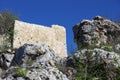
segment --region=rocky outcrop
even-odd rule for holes
[[[112,63],[114,63],[115,66],[120,66],[120,55],[118,53],[112,52],[105,50],[97,48],[93,48],[95,49],[84,49],[76,52],[72,55],[68,57],[66,61],[67,61],[66,64],[68,66],[75,67],[73,63],[72,63],[74,59],[79,60],[86,59],[86,55],[87,53],[91,55],[89,56],[92,56],[91,60],[95,61],[100,62],[101,59],[105,61],[107,64]],[[114,60],[115,59],[118,61],[114,62]]]
[[[23,65],[26,64],[28,60],[35,60],[37,62],[42,63],[40,64],[44,63],[44,64],[50,61],[50,60],[55,61],[56,55],[55,57],[55,52],[48,46],[44,44],[39,44],[35,43],[37,44],[26,44],[22,46],[17,50],[15,55],[11,63],[11,66],[19,65]]]
[[[12,60],[14,55],[14,51],[8,50],[4,52],[1,52],[0,55],[0,68],[4,70],[8,69]]]
[[[73,73],[72,76],[72,80],[78,79],[76,78],[79,77],[78,80],[82,79],[80,78],[85,79],[85,75],[87,74],[87,79],[89,80],[91,79],[96,80],[95,78],[103,80],[111,80],[120,79],[118,76],[119,76],[120,59],[120,57],[119,53],[111,52],[110,51],[98,48],[94,48],[96,49],[82,49],[76,52],[68,57],[67,56],[66,63],[66,67],[72,67],[68,69],[70,70],[74,70],[75,71],[71,73]],[[90,76],[91,78],[88,77]]]
[[[100,16],[97,16],[91,20],[84,20],[80,23],[76,24],[73,28],[74,35],[74,39],[78,46],[78,48],[83,47],[92,46],[99,47],[101,45],[106,44],[110,44],[114,43],[114,44],[120,41],[120,37],[119,39],[120,35],[119,36],[120,32],[120,26],[116,23],[110,20]]]
[[[67,76],[57,68],[58,64],[61,65],[62,65],[62,61],[61,59],[63,58],[58,57],[52,49],[48,46],[44,44],[25,44],[22,46],[16,51],[15,56],[14,56],[12,61],[11,62],[10,68],[6,71],[5,75],[3,75],[3,79],[6,80],[6,79],[13,80],[13,79],[20,80],[18,79],[23,80],[25,79],[30,80],[68,80]]]
[[[84,20],[81,22],[77,24],[73,27],[74,39],[77,45],[79,50],[75,53],[68,57],[67,56],[66,62],[66,66],[68,66],[74,68],[76,71],[76,73],[80,80],[81,79],[86,79],[90,80],[91,78],[90,79],[91,75],[93,80],[94,80],[94,77],[101,80],[111,80],[120,79],[118,76],[120,75],[119,73],[120,61],[120,54],[119,56],[120,47],[119,42],[120,44],[120,26],[119,24],[114,22],[110,20],[100,16],[97,16],[91,20]],[[84,74],[84,77],[81,76]]]
[[[79,74],[84,74],[85,66],[87,64],[89,64],[88,69],[88,74],[92,74],[89,72],[94,72],[94,71],[99,69],[98,65],[97,68],[93,65],[97,65],[101,64],[101,60],[103,62],[102,65],[101,70],[103,69],[102,67],[106,66],[110,68],[108,69],[111,69],[110,75],[108,76],[112,77],[116,77],[116,73],[114,72],[113,67],[116,68],[120,66],[120,56],[118,53],[107,50],[105,47],[101,48],[87,49],[82,49],[78,51],[77,51],[71,55],[66,58],[62,58],[58,57],[52,49],[48,46],[44,44],[25,44],[22,46],[17,50],[16,51],[14,56],[12,60],[13,61],[9,60],[11,63],[11,65],[9,66],[7,66],[7,70],[5,72],[1,73],[1,79],[4,80],[75,80],[76,78],[76,74],[81,73]],[[82,69],[82,71],[80,72],[78,72],[78,71]],[[88,59],[88,63],[86,62]],[[83,67],[79,66],[82,65]],[[93,67],[95,69],[92,69]],[[95,76],[94,74],[93,78]],[[6,60],[8,59],[7,57]],[[92,68],[90,68],[91,66]]]

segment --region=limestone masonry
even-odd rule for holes
[[[67,56],[66,41],[66,31],[64,27],[57,25],[53,25],[50,27],[48,27],[40,25],[32,24],[16,20],[15,19],[14,32],[15,30],[14,34],[13,47],[13,48],[17,48],[21,46],[26,43],[44,43],[50,46],[56,53],[57,54],[61,57],[65,57]]]

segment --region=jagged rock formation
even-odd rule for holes
[[[101,58],[103,60],[108,64],[110,63],[114,63],[114,65],[119,66],[120,66],[120,55],[118,53],[112,52],[105,50],[97,48],[93,48],[95,49],[82,49],[80,52],[79,50],[72,55],[68,57],[66,64],[67,63],[66,65],[73,67],[75,67],[72,62],[73,62],[74,59],[80,59],[78,60],[86,59],[85,53],[86,54],[87,53],[91,54],[93,59],[92,60],[99,62]],[[114,62],[114,58],[118,59],[116,60],[118,61]]]
[[[119,77],[120,57],[119,53],[120,49],[119,45],[120,41],[120,26],[119,24],[114,22],[110,20],[100,16],[97,16],[91,20],[84,20],[80,23],[76,24],[73,28],[74,36],[74,40],[76,43],[78,47],[79,51],[68,57],[68,59],[66,61],[66,65],[69,66],[70,66],[76,70],[79,69],[78,72],[80,73],[85,75],[83,78],[81,75],[80,79],[88,79],[88,80],[91,78],[88,76],[86,77],[86,74],[89,74],[93,76],[92,80],[93,79],[94,80],[94,76],[95,78],[97,75],[97,79],[104,80],[109,80],[120,79]],[[79,67],[83,68],[80,72],[79,70],[81,69],[77,67]],[[81,73],[82,71],[83,70],[84,73]],[[98,73],[101,72],[100,74]],[[80,76],[80,74],[78,75]],[[80,65],[82,66],[79,66]]]
[[[88,49],[83,49],[78,51],[71,55],[66,58],[62,58],[58,57],[52,49],[48,46],[44,44],[26,44],[22,46],[15,52],[15,55],[12,60],[10,66],[7,66],[7,69],[5,73],[1,73],[1,79],[4,80],[15,80],[13,79],[20,80],[40,80],[74,80],[76,79],[76,75],[77,73],[78,67],[81,63],[84,64],[85,64],[87,59],[91,61],[90,62],[89,66],[91,67],[91,64],[94,68],[95,66],[93,65],[99,64],[101,60],[103,61],[105,65],[106,65],[111,69],[114,67],[118,67],[120,63],[120,57],[118,53],[109,51],[108,50],[104,50],[104,48],[98,49],[100,48]],[[111,71],[109,76],[112,77],[116,77],[116,73],[112,71]],[[95,69],[91,69],[90,73],[93,70]],[[116,61],[113,60],[116,59]],[[1,65],[0,67],[2,68]],[[86,56],[87,55],[89,56]],[[7,58],[6,59],[7,61]],[[84,71],[84,68],[83,69]]]
[[[48,46],[44,44],[26,44],[22,46],[17,50],[13,59],[10,66],[11,66],[3,77],[5,77],[2,79],[6,80],[7,79],[11,80],[15,79],[19,80],[20,77],[20,80],[25,80],[23,79],[32,80],[68,80],[68,79],[65,74],[64,74],[57,68],[57,64],[61,64],[59,63],[61,59],[61,58],[57,56],[56,55],[54,51]],[[27,71],[25,75],[24,76],[16,75],[18,73],[16,73],[19,68],[23,68],[24,71]]]
[[[15,52],[13,51],[8,50],[5,52],[1,52],[0,55],[0,68],[4,70],[8,69],[13,58]]]
[[[35,60],[35,61],[40,63],[43,64],[48,65],[46,64],[52,62],[53,63],[57,63],[55,61],[57,60],[57,56],[53,50],[48,46],[44,44],[39,44],[35,43],[33,44],[25,44],[22,46],[17,50],[15,55],[11,63],[11,66],[19,65],[23,65],[27,63],[29,59],[30,60]]]
[[[120,37],[119,39],[120,35],[119,36],[120,32],[120,26],[116,23],[110,20],[100,16],[97,16],[91,20],[84,20],[80,23],[76,24],[73,28],[74,35],[74,39],[78,46],[78,48],[81,47],[85,47],[89,45],[95,46],[99,46],[103,44],[110,44],[115,43],[119,41],[120,41]]]
[[[119,73],[120,69],[119,71],[120,63],[120,57],[119,53],[112,52],[105,50],[97,48],[93,49],[83,49],[76,52],[72,55],[69,56],[66,60],[66,67],[70,67],[75,71],[77,71],[72,74],[72,79],[69,80],[74,80],[77,78],[75,77],[79,77],[78,80],[85,79],[85,75],[87,74],[88,75],[87,78],[88,80],[92,79],[95,80],[97,79],[100,80],[98,79],[103,80],[113,80],[118,79],[116,80],[120,79],[118,76],[119,76]],[[89,79],[89,75],[93,75],[90,77]],[[77,73],[77,76],[76,75]]]

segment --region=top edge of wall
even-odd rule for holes
[[[65,30],[65,27],[63,26],[58,25],[54,24],[50,26],[39,25],[39,24],[30,23],[18,20],[15,20],[15,23],[21,23],[25,24],[38,26],[50,28],[57,28],[55,27],[60,28],[61,28]]]

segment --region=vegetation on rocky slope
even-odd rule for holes
[[[14,23],[17,18],[18,20],[18,18],[14,13],[13,15],[10,11],[7,10],[0,12],[0,34],[3,38],[4,40],[5,41],[0,44],[4,46],[0,47],[2,50],[5,50],[9,48],[12,48],[13,38],[14,34],[13,36],[14,31],[13,33],[14,29]]]
[[[5,80],[56,80],[120,80],[120,37],[120,25],[119,25],[112,21],[102,17],[98,16],[91,20],[85,20],[78,24],[73,27],[74,37],[74,41],[77,43],[78,49],[77,51],[73,51],[71,55],[65,58],[61,58],[57,56],[53,50],[48,46],[44,44],[25,44],[18,49],[14,52],[8,50],[0,53],[0,79]],[[7,11],[5,11],[0,13],[0,35],[4,34],[6,38],[5,40],[7,40],[11,43],[12,43],[14,24],[14,20],[17,19],[14,15]],[[0,46],[4,49],[6,49],[6,47]]]

